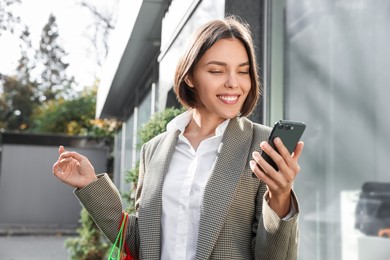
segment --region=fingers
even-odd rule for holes
[[[278,165],[279,171],[275,170],[275,168],[266,161],[258,152],[254,152],[252,155],[256,163],[260,166],[259,170],[261,175],[265,174],[266,178],[264,179],[264,175],[261,179],[265,182],[265,179],[270,179],[271,180],[277,183],[283,183],[286,179],[291,180],[289,179],[293,179],[293,176],[290,176],[290,174],[285,174],[285,171],[282,172],[282,168],[285,168],[281,166],[282,163],[277,159],[271,157],[276,163]],[[281,156],[276,152],[275,152],[280,159],[283,160]],[[284,161],[283,164],[285,164]]]
[[[303,147],[303,142],[299,142],[296,147],[294,151],[294,155],[291,155],[288,149],[284,145],[281,139],[277,137],[274,139],[274,143],[277,150],[276,152],[269,144],[265,142],[261,143],[261,147],[274,161],[278,167],[281,172],[289,173],[292,169],[294,176],[299,172],[300,168],[298,164],[298,160],[302,151]]]
[[[64,176],[63,177],[64,173],[59,165],[59,163],[57,162],[53,165],[52,172],[57,178],[58,178],[62,180]]]
[[[298,142],[298,143],[292,155],[293,158],[297,160],[298,160],[303,150],[304,144],[304,143],[305,142],[302,141]]]
[[[254,152],[253,155],[254,160],[250,162],[251,169],[256,176],[265,183],[266,183],[270,190],[281,190],[290,189],[293,182],[300,169],[298,162],[298,160],[302,152],[304,144],[303,142],[299,142],[296,147],[292,155],[290,153],[279,138],[275,138],[274,142],[277,150],[273,149],[267,142],[262,142],[260,145],[263,151],[268,154],[277,165],[279,170],[278,172],[267,162],[262,158],[258,152]]]
[[[64,159],[72,158],[80,162],[86,159],[86,157],[78,153],[73,151],[69,151],[63,150],[58,159],[60,161]],[[60,147],[59,152],[61,149]]]
[[[63,181],[66,180],[66,179],[69,174],[69,173],[67,170],[67,164],[69,164],[70,163],[72,159],[61,159],[63,160],[59,160],[53,165],[52,169],[52,173],[58,178]]]
[[[60,145],[58,151],[59,155],[63,153],[64,151],[65,153],[65,149],[64,146],[61,145],[61,147]]]
[[[59,165],[60,161],[60,159],[57,159],[57,160],[53,165],[52,169],[52,173],[57,177],[59,178],[60,177],[56,174],[58,173],[62,174],[62,170]],[[59,146],[58,150],[58,154],[60,155],[65,151],[64,146],[60,145],[62,146]]]
[[[52,169],[52,173],[60,180],[65,183],[73,187],[81,188],[84,187],[95,180],[97,178],[93,167],[88,158],[76,152],[72,151],[67,151],[63,146],[59,146],[58,150],[59,156],[57,160],[53,165]]]
[[[64,172],[69,165],[76,163],[78,166],[79,164],[80,163],[76,160],[72,158],[59,158],[53,165],[53,171],[55,170],[57,171]]]
[[[67,170],[68,172],[68,166],[71,166],[71,164],[75,163],[78,165],[85,157],[75,152],[70,152],[65,150],[64,146],[60,145],[58,150],[59,156],[57,160],[53,165],[52,169],[52,173],[57,177],[62,180],[66,179],[67,175],[68,175]]]
[[[60,156],[59,155],[59,160],[66,158],[73,158],[80,162],[81,161],[87,158],[85,157],[80,154],[79,153],[65,150],[64,146],[60,145],[62,146],[59,146],[58,152]]]
[[[254,152],[253,155],[254,160],[251,160],[250,163],[251,168],[254,174],[262,181],[272,190],[277,189],[278,185],[276,184],[280,182],[281,181],[276,179],[280,178],[274,168],[270,165],[262,158],[258,152]]]

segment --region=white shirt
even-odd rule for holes
[[[185,260],[195,259],[199,225],[200,213],[200,209],[202,202],[204,189],[211,173],[217,155],[217,151],[222,139],[222,136],[230,120],[226,120],[216,128],[215,135],[202,141],[195,152],[187,138],[183,135],[185,128],[189,123],[192,117],[192,111],[188,111],[173,119],[167,126],[167,131],[181,130],[164,183],[162,197],[162,231],[161,260]]]
[[[161,220],[162,228],[161,260],[195,260],[200,216],[200,209],[202,204],[204,188],[208,180],[213,169],[219,147],[225,130],[229,122],[228,118],[216,128],[215,135],[202,141],[195,152],[188,140],[183,134],[192,117],[192,111],[188,111],[173,119],[167,126],[167,131],[174,131],[178,130],[181,132],[176,145],[163,186],[162,199],[162,216]],[[289,214],[282,220],[288,220],[297,212],[291,197],[291,208]]]

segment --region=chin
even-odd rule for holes
[[[221,115],[221,117],[223,117],[225,119],[232,119],[240,115],[239,111],[238,113],[234,113]]]

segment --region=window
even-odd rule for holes
[[[278,54],[283,56],[283,66],[278,67],[272,66],[272,75],[282,77],[281,84],[271,80],[269,93],[282,93],[283,113],[284,118],[304,121],[308,125],[303,138],[305,142],[305,149],[300,161],[302,170],[295,183],[295,189],[300,200],[301,212],[300,220],[301,242],[299,259],[341,259],[345,260],[364,259],[390,259],[390,239],[377,235],[382,231],[390,228],[390,177],[388,163],[390,156],[390,120],[388,120],[390,89],[388,85],[390,81],[390,55],[388,26],[390,22],[390,2],[383,0],[370,1],[356,0],[287,0],[280,5],[273,4],[271,15],[282,14],[283,27],[272,24],[272,34],[283,35],[281,44],[272,37],[272,45],[284,47],[272,48],[272,62]],[[281,106],[275,103],[268,106],[271,110]]]

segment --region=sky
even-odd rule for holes
[[[15,4],[12,10],[14,14],[19,16],[24,23],[28,25],[31,35],[32,43],[35,48],[39,45],[40,37],[43,27],[47,22],[51,12],[56,16],[58,28],[62,46],[68,54],[65,61],[70,64],[67,71],[69,75],[73,75],[78,83],[79,87],[89,86],[93,84],[96,75],[99,73],[100,69],[96,62],[91,43],[86,34],[88,27],[92,26],[94,22],[93,17],[88,9],[79,5],[80,0],[22,0],[22,4]],[[8,32],[3,32],[0,38],[0,72],[8,75],[15,70],[20,54],[17,35],[15,36]],[[105,2],[110,2],[103,0],[88,0],[92,5],[103,7]]]

